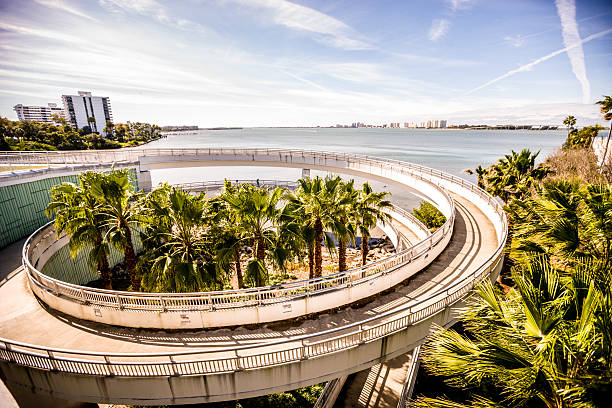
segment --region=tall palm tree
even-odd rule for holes
[[[242,247],[245,243],[243,239],[245,236],[245,232],[241,224],[240,213],[231,208],[229,204],[222,197],[237,194],[237,186],[233,186],[230,182],[226,181],[223,192],[221,196],[210,200],[214,217],[212,225],[217,231],[212,234],[216,237],[215,252],[215,261],[220,268],[228,273],[233,269],[237,279],[237,285],[239,289],[244,287],[244,281],[241,264]]]
[[[243,241],[247,240],[253,242],[255,249],[255,256],[247,265],[247,271],[248,279],[257,286],[261,286],[267,279],[268,275],[265,263],[267,245],[272,247],[276,239],[277,231],[276,227],[281,213],[279,203],[285,191],[280,187],[272,191],[247,184],[242,184],[235,194],[224,194],[222,197],[238,215],[240,225],[244,232]]]
[[[347,204],[349,200],[347,196],[343,194],[342,181],[339,176],[334,177],[328,176],[324,179],[318,177],[298,180],[299,186],[295,194],[290,193],[286,196],[294,213],[299,214],[303,225],[312,228],[314,233],[314,272],[313,277],[322,277],[322,246],[325,241],[328,248],[333,248],[333,244],[326,234],[324,239],[324,230],[342,231],[343,227],[338,216],[338,208]]]
[[[390,193],[386,192],[374,192],[367,181],[359,192],[358,197],[353,210],[353,217],[358,233],[361,234],[362,239],[361,243],[362,265],[366,265],[367,256],[369,249],[368,242],[371,235],[371,229],[375,227],[378,221],[381,221],[383,224],[391,220],[391,216],[383,210],[392,208],[392,203],[384,198]]]
[[[103,237],[105,231],[103,218],[100,213],[101,204],[94,196],[89,193],[89,187],[93,173],[87,172],[79,175],[79,185],[67,182],[54,186],[51,190],[51,201],[47,206],[45,212],[48,217],[55,215],[55,223],[58,236],[65,231],[69,236],[69,248],[73,257],[85,248],[89,248],[88,264],[99,273],[101,286],[112,290],[111,273],[108,260],[108,245],[104,242]]]
[[[595,103],[601,105],[600,111],[603,114],[604,120],[610,120],[610,128],[607,139],[601,166],[603,170],[607,156],[607,153],[611,135],[612,135],[612,96],[603,95],[603,99]]]
[[[107,174],[93,173],[90,192],[101,204],[100,213],[104,218],[104,226],[107,230],[105,240],[119,250],[123,251],[125,255],[125,269],[131,281],[132,290],[140,291],[140,278],[136,269],[136,258],[131,229],[137,225],[139,214],[138,210],[140,194],[134,192],[129,180],[127,171],[119,170]]]
[[[573,130],[574,127],[576,123],[576,119],[574,116],[570,115],[564,119],[563,124],[567,126],[568,128],[568,138],[572,129]]]
[[[606,267],[595,261],[587,261],[578,264],[566,271],[556,269],[547,257],[539,256],[513,270],[514,288],[505,296],[485,280],[477,289],[478,296],[466,309],[462,321],[465,333],[437,328],[424,348],[423,358],[425,369],[443,377],[450,386],[469,390],[470,403],[455,402],[445,398],[420,398],[411,406],[420,407],[496,407],[592,407],[607,406],[612,390],[612,303],[611,279]]]
[[[196,196],[179,189],[165,185],[148,195],[144,202],[146,217],[142,218],[146,227],[144,245],[148,247],[144,259],[150,261],[150,270],[143,274],[143,287],[149,291],[178,292],[186,292],[218,289],[218,279],[210,250],[210,241],[205,229],[204,219],[206,202],[203,194]],[[152,242],[146,241],[152,238]]]
[[[355,227],[351,215],[358,202],[358,193],[354,187],[354,180],[352,179],[348,182],[343,184],[342,200],[345,204],[337,206],[337,216],[340,223],[333,223],[336,228],[332,231],[336,234],[338,241],[338,269],[340,273],[347,269],[347,243],[355,241]]]

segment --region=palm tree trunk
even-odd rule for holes
[[[100,281],[103,288],[108,289],[112,289],[112,281],[111,272],[108,260],[106,253],[102,253],[101,258],[98,264],[98,270],[100,274]],[[96,240],[95,245],[98,247],[102,245],[102,238],[100,235]]]
[[[308,245],[308,253],[309,273],[309,279],[315,278],[314,277],[314,248],[311,242]]]
[[[259,261],[265,266],[265,243],[263,237],[259,237],[258,239],[257,237],[256,252],[256,256]],[[258,273],[257,278],[257,286],[262,286],[261,276]]]
[[[607,139],[606,144],[604,151],[600,168],[600,171],[603,172],[604,167],[606,163],[606,158],[611,135],[612,135],[612,120],[610,123],[610,128]]]
[[[240,258],[240,249],[236,245],[234,249],[235,253],[235,269],[236,271],[238,288],[240,289],[244,286],[242,273],[241,269]]]
[[[126,271],[131,281],[132,291],[140,291],[140,278],[136,271],[136,258],[131,236],[131,232],[129,227],[125,221],[122,221],[121,226],[125,230],[126,243],[124,253],[125,251],[125,263]]]
[[[369,249],[368,245],[369,237],[365,236],[362,236],[361,250],[362,254],[362,265],[366,265],[367,259],[367,257]]]
[[[317,219],[314,224],[315,234],[315,266],[314,277],[322,277],[322,252],[323,230],[323,226],[321,220]]]
[[[338,260],[339,273],[340,272],[344,271],[347,269],[346,262],[346,255],[347,247],[346,243],[344,239],[339,239]]]

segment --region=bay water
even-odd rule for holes
[[[565,130],[478,130],[430,129],[350,128],[246,128],[222,130],[202,130],[169,135],[165,138],[147,144],[144,148],[197,147],[275,148],[318,150],[353,153],[412,162],[445,171],[474,182],[476,177],[465,174],[462,170],[473,169],[479,165],[488,166],[513,150],[518,151],[527,148],[533,152],[540,151],[538,158],[539,163],[560,148],[567,135]],[[293,169],[262,167],[237,167],[212,167],[157,170],[152,172],[153,185],[166,181],[171,184],[215,180],[257,179],[296,180],[301,176],[301,169]],[[419,201],[413,195],[378,182],[371,182],[376,190],[389,190],[393,195],[393,201],[405,207],[412,207]],[[313,171],[313,175],[325,173]],[[356,178],[357,183],[364,181]]]

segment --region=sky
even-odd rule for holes
[[[36,105],[61,104],[61,96],[82,90],[110,98],[115,122],[142,121],[161,125],[236,126],[326,126],[342,123],[362,122],[375,124],[446,119],[451,124],[471,123],[560,124],[566,115],[575,115],[580,126],[604,122],[595,102],[612,93],[612,2],[605,0],[315,0],[311,1],[263,0],[0,0],[0,115],[15,120],[14,104]]]

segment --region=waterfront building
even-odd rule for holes
[[[86,125],[90,127],[92,132],[97,132],[101,134],[106,135],[104,131],[107,122],[113,122],[110,100],[108,97],[91,96],[91,92],[78,91],[78,95],[62,95],[62,99],[67,118],[72,126],[77,129],[83,129]]]
[[[440,120],[439,127],[442,128],[446,128],[447,126],[447,121],[445,120]]]
[[[36,121],[44,123],[50,123],[59,124],[53,120],[52,115],[58,115],[66,119],[66,115],[64,109],[59,107],[54,103],[49,103],[48,106],[39,106],[18,104],[13,108],[17,114],[18,120],[21,121]]]

